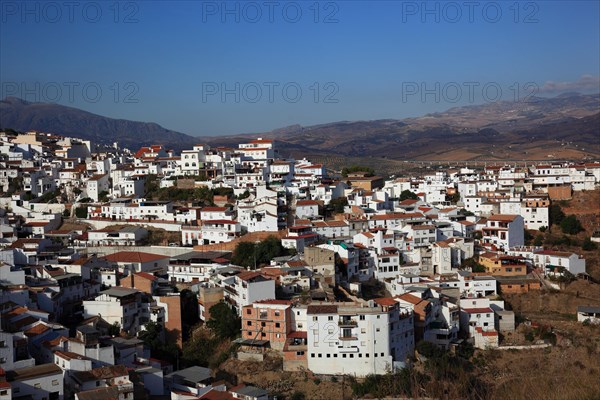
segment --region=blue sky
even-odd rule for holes
[[[153,1],[125,2],[79,2],[71,8],[62,2],[24,2],[4,1],[0,3],[0,66],[1,96],[13,95],[32,101],[51,101],[111,117],[154,122],[175,130],[194,135],[213,135],[265,131],[294,124],[309,125],[334,121],[412,117],[461,105],[524,98],[530,95],[553,96],[566,91],[598,93],[600,69],[600,1],[501,2],[427,2],[374,1],[300,2],[167,2]]]

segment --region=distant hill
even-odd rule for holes
[[[407,118],[402,120],[344,121],[305,127],[293,126],[262,134],[266,138],[276,139],[281,152],[295,157],[313,155],[325,156],[330,155],[350,157],[379,157],[415,160],[506,160],[579,159],[600,157],[600,95],[582,95],[575,92],[551,98],[533,98],[520,102],[504,101],[479,105],[452,108],[444,112],[429,114],[416,118]],[[247,139],[249,135],[237,135],[228,137],[214,137],[207,139],[208,143],[231,145]]]
[[[76,108],[50,103],[32,103],[13,97],[8,97],[0,102],[0,127],[14,129],[20,131],[34,130],[81,138],[99,143],[109,144],[118,141],[121,146],[136,149],[144,145],[159,144],[178,149],[188,147],[197,141],[194,137],[164,128],[158,124],[109,118],[84,111]]]
[[[270,132],[198,138],[166,129],[157,124],[107,118],[77,109],[54,104],[26,102],[16,98],[8,98],[0,102],[0,127],[21,130],[36,130],[90,139],[102,143],[118,141],[121,145],[135,149],[142,145],[161,144],[179,150],[200,141],[215,146],[237,147],[238,143],[258,136],[275,139],[281,155],[294,157],[315,156],[365,157],[380,157],[403,160],[535,160],[600,158],[600,95],[583,95],[576,93],[566,93],[553,98],[534,97],[522,102],[504,101],[479,105],[452,108],[444,112],[429,114],[416,118],[375,120],[371,121],[343,121],[310,126],[293,125],[277,129]]]

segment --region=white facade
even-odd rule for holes
[[[390,299],[390,305],[381,306],[374,304],[361,306],[329,305],[309,305],[307,309],[307,320],[308,342],[307,353],[308,367],[313,373],[331,375],[348,374],[363,377],[369,374],[383,374],[396,367],[402,367],[414,348],[413,325],[413,314],[407,310],[399,308],[398,304]]]

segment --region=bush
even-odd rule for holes
[[[552,204],[549,211],[550,223],[552,224],[559,225],[565,217],[565,215],[561,208],[558,204]]]
[[[77,218],[82,218],[84,219],[88,217],[88,211],[87,207],[83,206],[85,207],[77,207],[75,211],[75,214]]]
[[[524,333],[525,340],[527,340],[529,342],[533,342],[535,339],[534,333],[532,331],[528,331]]]
[[[348,201],[346,197],[340,197],[330,201],[329,206],[334,212],[339,214],[344,212],[344,208],[348,205]]]
[[[419,197],[413,192],[409,190],[405,190],[401,192],[399,199],[401,201],[407,200],[408,199],[419,200]]]
[[[595,250],[598,248],[598,245],[592,241],[590,237],[586,237],[583,242],[582,245],[582,249],[586,251],[590,251]]]
[[[361,166],[353,165],[355,166],[348,167],[344,167],[341,172],[342,177],[347,177],[349,173],[358,172],[365,172],[367,177],[368,176],[374,176],[374,169],[366,166]]]
[[[562,232],[566,234],[576,234],[582,231],[583,231],[583,227],[581,225],[580,221],[573,215],[569,215],[562,220],[560,224]]]
[[[534,246],[538,246],[538,247],[543,245],[544,240],[544,236],[540,234],[538,234],[533,242]]]
[[[291,395],[290,399],[293,400],[304,400],[305,398],[305,394],[301,392],[297,391],[296,391]]]
[[[233,338],[240,333],[241,325],[241,321],[236,312],[231,309],[225,302],[222,301],[209,308],[210,318],[206,323],[206,325],[218,338]]]

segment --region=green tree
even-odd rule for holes
[[[455,192],[454,194],[450,195],[446,194],[446,200],[450,202],[455,204],[456,203],[461,200],[460,199],[461,197],[459,192]]]
[[[225,338],[233,338],[239,334],[241,329],[241,321],[236,312],[228,306],[225,302],[222,301],[209,308],[210,318],[205,325],[218,337],[222,339]]]
[[[109,325],[108,331],[107,333],[111,336],[119,336],[120,334],[121,328],[119,323],[118,322],[114,322],[110,327]]]
[[[77,218],[84,218],[84,219],[88,217],[88,210],[86,206],[82,206],[84,207],[77,207],[75,211],[75,214]]]
[[[104,191],[100,192],[98,198],[100,203],[101,202],[106,202],[108,201],[108,197],[109,193],[107,191]]]
[[[242,242],[238,243],[233,253],[232,259],[232,263],[245,267],[249,267],[254,268],[255,264],[258,268],[261,264],[267,264],[275,257],[288,255],[290,252],[282,246],[281,242],[276,236],[270,236],[257,244],[250,242]]]
[[[524,239],[526,244],[530,244],[530,243],[534,238],[534,236],[526,229],[524,229]]]
[[[200,322],[197,295],[189,289],[183,289],[180,293],[183,336],[184,341],[188,339],[188,334],[191,328],[196,325]]]
[[[469,269],[473,272],[486,272],[485,268],[482,264],[478,263],[474,257],[473,257],[463,260],[461,267],[463,269]]]
[[[342,177],[347,177],[349,173],[358,172],[365,172],[367,177],[368,176],[374,176],[374,169],[366,166],[354,165],[355,166],[348,167],[344,167],[341,172]]]
[[[254,267],[256,258],[256,250],[257,244],[250,242],[241,242],[237,244],[232,257],[232,262],[233,264],[245,267]],[[256,265],[258,265],[258,261],[256,261]]]
[[[184,343],[182,354],[183,365],[189,366],[200,365],[198,366],[208,367],[211,359],[215,353],[215,348],[219,345],[219,341],[206,330],[200,330],[195,332],[189,340]]]
[[[550,223],[556,225],[560,225],[562,221],[565,217],[565,215],[561,208],[558,204],[552,204],[550,208],[549,213]]]
[[[152,321],[150,321],[143,327],[146,328],[138,334],[138,338],[144,342],[150,349],[152,356],[159,359],[168,361],[175,364],[179,354],[179,349],[175,343],[171,342],[165,343],[164,341],[163,326]]]
[[[401,192],[399,199],[401,201],[405,200],[410,199],[418,200],[419,198],[415,193],[407,189]]]
[[[344,208],[348,205],[348,201],[346,197],[340,197],[330,201],[329,206],[335,213],[342,213],[344,212]]]
[[[543,245],[544,237],[542,234],[538,234],[535,238],[535,239],[533,243],[534,246],[538,246],[538,247]]]
[[[592,241],[590,237],[586,237],[583,242],[582,245],[582,249],[586,251],[590,251],[595,250],[598,248],[597,244]]]
[[[583,229],[580,222],[576,217],[575,215],[570,215],[566,217],[560,222],[560,226],[563,233],[568,234],[576,234],[582,231]]]

